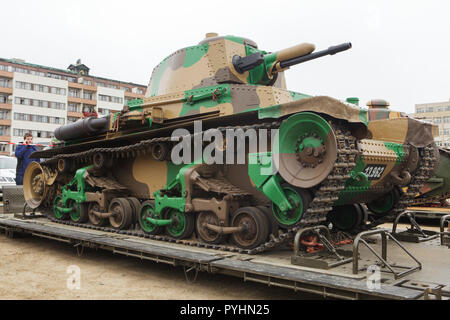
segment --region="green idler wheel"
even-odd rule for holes
[[[70,217],[72,221],[78,223],[82,223],[87,222],[89,218],[88,211],[86,203],[79,203],[72,200],[68,200],[69,207],[72,207],[72,211],[70,213]]]
[[[169,235],[177,239],[183,239],[187,238],[191,236],[194,230],[195,224],[195,218],[194,214],[190,213],[184,213],[172,208],[168,208],[165,214],[165,219],[172,220],[171,224],[166,226],[166,230]]]
[[[337,158],[337,146],[335,133],[328,122],[319,115],[309,112],[302,112],[289,117],[289,118],[283,121],[276,135],[272,146],[272,150],[275,166],[283,179],[291,185],[302,188],[310,188],[317,185],[327,178],[332,169]]]
[[[390,212],[395,206],[399,200],[400,196],[400,192],[397,187],[394,187],[389,193],[371,202],[366,204],[369,210],[377,216],[382,216]]]
[[[57,207],[63,208],[62,197],[61,195],[57,195],[54,200],[53,203],[53,209],[54,215],[57,219],[62,220],[66,220],[70,217],[68,213],[65,213],[58,210]]]
[[[282,211],[274,203],[272,209],[274,218],[279,225],[284,228],[291,227],[299,223],[304,213],[308,207],[311,200],[311,194],[306,190],[289,186],[283,186],[283,191],[286,197],[291,204],[293,209],[286,211]]]
[[[151,219],[161,220],[163,216],[155,211],[155,205],[154,201],[149,200],[142,203],[138,219],[139,224],[142,230],[147,234],[153,235],[157,235],[163,233],[164,227],[153,223],[148,220]]]

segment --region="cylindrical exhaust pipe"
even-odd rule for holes
[[[108,131],[109,129],[110,116],[98,118],[92,117],[85,119],[79,120],[74,123],[64,125],[56,129],[54,132],[56,139],[64,141],[69,140],[79,139],[86,138],[90,136],[103,133]]]

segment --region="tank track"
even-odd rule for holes
[[[339,194],[345,187],[346,180],[350,177],[350,173],[356,164],[356,160],[359,154],[356,144],[356,138],[351,135],[350,131],[345,129],[345,125],[335,123],[331,123],[335,133],[337,145],[337,159],[332,170],[328,176],[317,188],[308,208],[305,212],[300,223],[289,229],[282,231],[280,230],[278,235],[270,234],[270,240],[253,249],[244,249],[228,245],[218,244],[219,245],[210,244],[194,240],[184,240],[176,239],[163,235],[150,235],[146,234],[141,230],[117,230],[110,227],[98,227],[88,223],[77,223],[70,221],[59,220],[49,214],[47,218],[54,222],[72,226],[93,229],[102,231],[134,236],[169,242],[176,243],[228,252],[237,252],[251,255],[263,252],[282,245],[288,240],[293,238],[298,230],[307,226],[315,225],[322,222],[325,222],[327,213],[332,210],[333,203],[338,199]],[[116,159],[139,155],[148,150],[151,144],[157,142],[170,142],[170,137],[162,137],[142,141],[136,144],[128,146],[113,148],[97,148],[79,153],[67,154],[60,154],[42,163],[43,166],[52,164],[60,159],[72,159],[78,162],[88,162],[92,159],[93,155],[99,152],[106,153]],[[233,127],[233,126],[216,128],[223,132],[228,129],[275,129],[279,127],[282,122],[275,122],[265,123],[246,126]]]
[[[435,154],[435,148],[431,146],[427,146],[423,149],[423,153],[420,157],[418,168],[413,176],[406,192],[400,189],[400,197],[396,205],[389,214],[379,218],[362,227],[362,230],[367,230],[384,223],[391,222],[400,214],[404,212],[407,208],[409,206],[415,202],[415,197],[418,193],[420,189],[433,175],[436,166],[439,162]]]
[[[447,193],[430,197],[423,197],[415,198],[412,204],[413,205],[417,205],[419,206],[433,203],[434,202],[442,202],[450,198],[450,192],[447,192]]]

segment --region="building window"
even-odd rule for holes
[[[9,66],[5,65],[0,64],[0,70],[3,71],[8,71],[8,67]]]
[[[94,92],[86,91],[84,91],[83,94],[83,98],[87,100],[95,100],[94,97]]]
[[[21,68],[17,67],[13,67],[12,70],[13,72],[24,73],[24,74],[28,74],[28,70],[26,69]]]
[[[35,130],[31,131],[27,129],[14,129],[14,133],[13,131],[14,136],[21,137],[22,137],[27,133],[31,132],[31,133],[34,137],[45,138],[50,138],[53,136],[53,132],[49,131],[43,131]]]
[[[9,136],[9,131],[10,127],[8,126],[0,126],[0,135],[4,135]]]
[[[9,120],[9,118],[10,112],[5,110],[0,110],[0,119],[3,120]]]
[[[1,95],[0,93],[0,103],[8,103],[8,96],[4,95]]]
[[[60,124],[64,124],[64,118],[58,117],[46,116],[29,114],[19,113],[14,113],[14,119],[16,120],[25,121],[29,121],[45,123]]]
[[[81,118],[73,117],[67,117],[67,122],[70,123],[75,122]]]
[[[29,90],[33,90],[35,91],[48,93],[49,92],[53,94],[64,95],[66,95],[66,89],[57,87],[51,87],[43,85],[29,83],[18,81],[16,81],[16,88],[20,89]]]
[[[434,119],[433,117],[433,122],[436,123],[441,123],[442,122],[442,118],[440,117],[435,117]]]
[[[15,98],[15,103],[21,105],[28,105],[36,107],[48,108],[61,110],[65,110],[65,103],[56,102],[52,101],[46,101],[34,99],[30,99],[18,97]]]
[[[0,78],[0,87],[11,88],[11,84],[9,79],[4,78]]]
[[[81,98],[81,91],[79,90],[73,89],[69,89],[68,94],[70,97],[77,98]]]
[[[79,112],[80,108],[79,110],[79,105],[74,103],[68,103],[68,108],[67,110],[71,112]]]

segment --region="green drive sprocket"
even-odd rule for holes
[[[282,123],[273,144],[274,158],[275,165],[283,179],[290,184],[297,187],[305,188],[309,188],[317,185],[325,179],[331,171],[337,156],[337,151],[336,138],[334,132],[331,127],[324,118],[314,113],[308,112],[303,112],[290,117]]]

